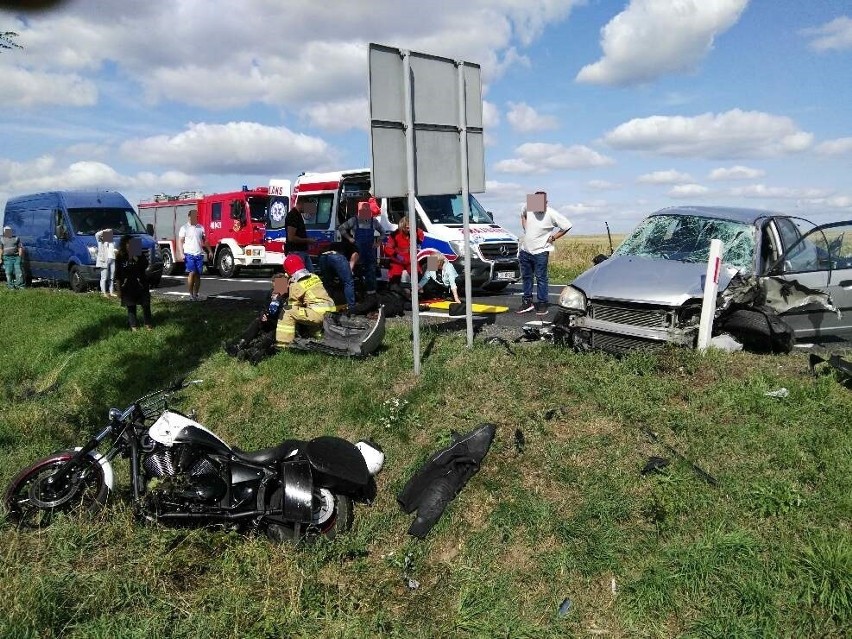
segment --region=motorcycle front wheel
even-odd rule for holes
[[[272,540],[278,542],[296,542],[322,536],[330,539],[335,537],[338,533],[344,533],[350,529],[353,521],[353,503],[351,497],[333,494],[330,490],[323,488],[316,491],[311,523],[301,525],[298,537],[295,532],[295,526],[282,524],[268,524],[266,531],[267,536]]]
[[[64,451],[37,461],[20,471],[11,481],[4,495],[3,503],[9,520],[24,528],[39,528],[49,525],[57,512],[75,513],[96,511],[105,504],[109,495],[109,487],[106,482],[103,468],[97,460],[88,455],[82,458],[70,472],[67,480],[57,483],[49,481],[57,472],[75,453],[71,451]]]

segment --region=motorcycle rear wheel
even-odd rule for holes
[[[97,511],[106,503],[110,490],[105,480],[104,471],[99,462],[90,456],[82,458],[77,467],[71,471],[71,479],[58,486],[49,486],[45,481],[57,472],[59,468],[75,454],[73,451],[64,451],[37,461],[20,471],[11,481],[4,495],[3,504],[9,520],[22,528],[41,528],[49,525],[57,512],[76,513]]]
[[[350,497],[333,493],[327,489],[320,489],[317,496],[312,521],[308,524],[302,524],[298,540],[294,534],[295,526],[282,524],[269,524],[266,529],[267,536],[272,540],[280,543],[287,542],[297,542],[323,536],[330,539],[335,537],[339,533],[344,533],[350,529],[353,521],[353,503]]]

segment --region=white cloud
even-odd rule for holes
[[[747,5],[749,0],[632,0],[627,8],[610,21],[601,31],[601,44],[604,55],[600,60],[581,69],[575,79],[580,82],[611,85],[626,85],[646,83],[666,74],[692,71],[713,47],[715,38],[736,23]]]
[[[826,141],[821,143],[815,147],[815,151],[821,154],[831,156],[842,155],[852,153],[852,137],[844,137]]]
[[[710,190],[701,184],[692,184],[683,184],[674,186],[668,193],[669,197],[676,198],[689,198],[707,194]]]
[[[692,177],[688,174],[671,169],[664,171],[657,171],[639,176],[636,182],[646,184],[680,184],[692,181]]]
[[[521,132],[529,132],[553,129],[558,126],[558,121],[555,117],[539,114],[536,110],[525,103],[516,103],[510,102],[508,111],[506,115],[507,120],[514,130]]]
[[[801,30],[800,33],[813,38],[809,44],[810,48],[816,51],[841,50],[852,48],[852,18],[845,16],[841,16],[819,27]]]
[[[112,189],[140,189],[146,191],[167,188],[180,188],[189,183],[194,183],[198,179],[181,172],[169,171],[158,175],[150,172],[141,172],[134,175],[123,175],[104,162],[81,161],[62,166],[52,156],[43,156],[29,162],[16,162],[8,160],[0,160],[0,191],[20,193],[60,188],[65,189],[103,188]]]
[[[345,0],[277,3],[266,0],[242,0],[236,10],[231,0],[150,0],[139,6],[95,0],[79,0],[64,5],[61,11],[42,13],[31,19],[12,23],[27,51],[14,62],[30,73],[93,72],[112,64],[124,78],[136,84],[149,102],[170,101],[212,108],[232,108],[256,102],[299,109],[306,103],[353,100],[365,96],[367,43],[371,41],[480,63],[485,83],[517,65],[528,64],[528,59],[517,49],[533,42],[546,26],[565,19],[579,0],[474,0],[460,4],[451,0],[435,0],[427,3],[410,0],[372,0],[368,11],[362,3]]]
[[[482,105],[483,109],[483,127],[486,131],[490,128],[496,128],[501,119],[498,107],[494,104],[488,101],[484,100]]]
[[[580,145],[574,145],[567,147],[561,144],[537,143],[526,143],[514,149],[519,157],[509,159],[498,162],[495,166],[496,171],[508,173],[542,173],[555,170],[575,170],[606,166],[614,164],[614,160],[595,151],[588,147]]]
[[[786,187],[773,187],[762,184],[756,184],[743,187],[734,188],[730,190],[730,194],[734,196],[748,198],[800,199],[817,198],[824,198],[830,195],[832,192],[822,189],[801,189]]]
[[[123,142],[121,152],[126,156],[141,162],[157,164],[195,173],[251,175],[277,175],[293,173],[304,170],[324,168],[335,162],[337,153],[324,141],[318,138],[295,133],[284,127],[271,127],[251,122],[232,122],[225,124],[193,123],[183,132],[173,136],[159,136]]]
[[[329,102],[314,103],[302,109],[299,114],[313,126],[328,131],[343,131],[349,129],[369,130],[369,113],[367,99],[358,99]]]
[[[722,167],[712,170],[708,178],[715,181],[755,179],[765,175],[765,171],[740,165],[729,167]]]
[[[615,183],[605,180],[596,179],[594,180],[589,180],[586,184],[587,187],[594,190],[602,191],[617,190],[622,188],[622,184]]]
[[[706,113],[695,117],[677,116],[655,116],[634,119],[622,124],[604,135],[604,141],[614,148],[641,151],[668,156],[718,159],[748,157],[776,157],[802,151],[810,147],[813,140],[813,134],[799,130],[790,118],[761,112],[734,110],[718,114]]]
[[[90,106],[96,104],[98,99],[98,90],[93,82],[73,73],[56,73],[40,71],[34,71],[2,65],[2,87],[4,107],[30,107],[36,105],[58,105],[76,107]]]
[[[592,200],[594,201],[572,203],[560,206],[558,210],[568,216],[578,216],[599,215],[606,212],[610,209],[609,203],[605,200]]]

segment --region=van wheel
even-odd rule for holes
[[[83,277],[79,267],[75,265],[70,268],[69,275],[69,283],[72,290],[77,293],[83,293],[87,291],[88,285]]]
[[[238,273],[239,269],[236,265],[231,250],[227,247],[222,247],[216,257],[216,267],[221,277],[229,278],[234,276]]]
[[[170,249],[167,248],[162,250],[163,270],[163,275],[173,275],[175,270],[175,264],[173,256]]]

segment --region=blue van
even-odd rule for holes
[[[37,278],[68,282],[73,291],[82,292],[100,280],[100,273],[95,267],[97,255],[97,243],[94,234],[104,228],[113,228],[116,244],[124,233],[140,236],[144,250],[148,251],[150,265],[148,273],[151,286],[159,285],[163,267],[161,255],[153,238],[149,235],[134,209],[122,194],[114,191],[95,190],[91,191],[54,191],[20,196],[9,199],[5,206],[4,224],[12,227],[25,249],[24,274],[27,281]]]

